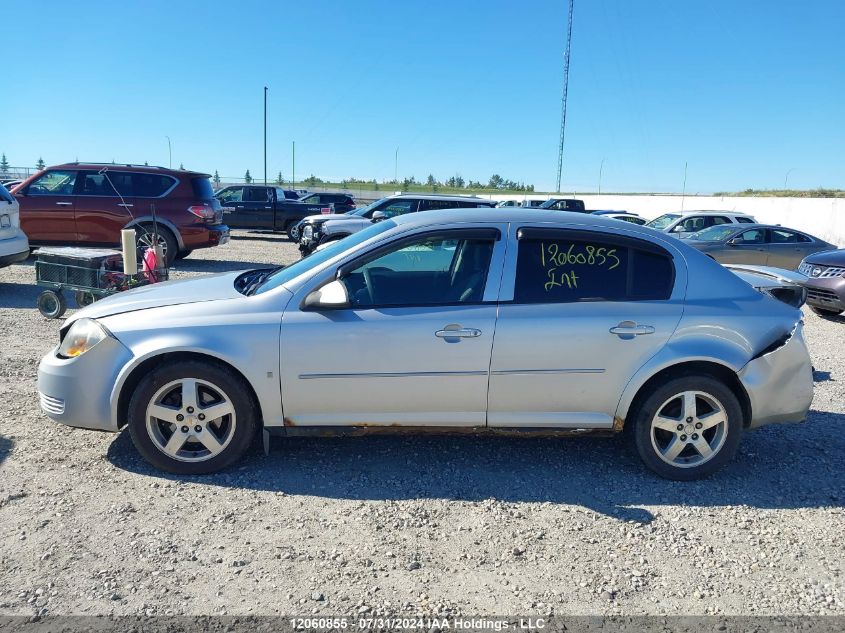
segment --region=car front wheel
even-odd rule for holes
[[[241,458],[251,445],[258,426],[258,413],[248,385],[240,376],[224,366],[212,362],[188,361],[174,361],[163,365],[146,375],[137,386],[130,400],[128,422],[129,430],[133,443],[141,455],[154,466],[162,470],[181,475],[207,474],[221,470],[231,465]]]
[[[742,430],[742,411],[737,396],[724,384],[711,376],[699,375],[680,377],[654,389],[645,397],[633,415],[633,439],[638,453],[648,467],[664,478],[685,481],[706,477],[731,460],[738,447]]]

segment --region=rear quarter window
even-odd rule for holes
[[[593,240],[586,236],[564,237],[536,237],[527,232],[528,237],[519,239],[514,302],[519,303],[564,303],[586,301],[624,301],[667,300],[671,295],[674,283],[674,267],[670,254],[647,242],[639,249],[635,241],[614,241],[599,237]]]

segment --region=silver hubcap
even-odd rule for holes
[[[674,396],[663,403],[651,423],[651,442],[656,453],[665,462],[674,467],[687,468],[701,465],[714,457],[721,449],[725,441],[727,432],[727,419],[724,407],[713,395],[698,391],[685,391]]]
[[[169,383],[158,390],[149,403],[146,412],[146,426],[149,436],[157,448],[171,458],[186,462],[198,462],[210,459],[221,453],[231,441],[236,428],[236,414],[230,399],[222,389],[207,381],[191,378],[184,378]]]
[[[141,256],[147,248],[151,248],[156,242],[154,233],[144,232],[138,236],[137,241],[139,251],[140,251]],[[166,257],[167,253],[167,243],[160,233],[157,237],[157,242],[162,251],[162,255]]]

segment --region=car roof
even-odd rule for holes
[[[418,213],[408,213],[391,219],[397,224],[411,228],[457,222],[475,223],[492,222],[509,222],[554,224],[558,225],[575,224],[583,225],[586,229],[600,227],[605,227],[612,231],[618,231],[621,223],[616,219],[575,212],[522,207],[518,208],[507,207],[477,208],[470,208],[435,210]],[[651,228],[632,224],[625,224],[626,231],[637,233],[653,241],[664,241],[664,235]]]
[[[684,217],[691,215],[719,215],[724,216],[724,215],[736,217],[736,216],[747,217],[752,217],[750,213],[731,211],[707,210],[685,210],[681,211],[671,211],[664,213],[664,215],[668,214],[677,215]]]
[[[44,169],[82,169],[99,170],[105,167],[110,169],[121,170],[131,169],[131,171],[145,173],[163,173],[169,175],[182,174],[190,176],[203,177],[211,178],[210,174],[188,170],[184,170],[145,165],[108,163],[84,162],[75,161],[63,164],[49,166]]]
[[[408,198],[434,200],[459,201],[464,201],[468,200],[473,201],[479,201],[492,204],[496,204],[496,201],[471,195],[448,195],[403,193],[401,194],[396,194],[386,197],[391,199]]]

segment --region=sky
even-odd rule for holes
[[[263,87],[268,86],[268,169],[270,179],[292,175],[292,141],[296,143],[296,180],[312,174],[325,179],[392,179],[460,176],[484,182],[493,174],[553,191],[556,182],[567,0],[221,1],[43,1],[15,3],[14,19],[5,21],[2,39],[7,68],[0,96],[0,148],[13,166],[34,166],[40,156],[50,165],[74,160],[169,165],[168,138],[172,147],[172,164],[228,177],[263,176]],[[562,191],[682,192],[695,193],[763,188],[845,187],[845,3],[838,0],[652,0],[575,0]]]

